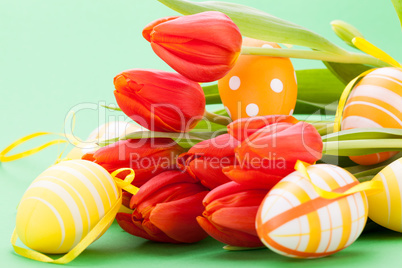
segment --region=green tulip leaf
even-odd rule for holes
[[[220,97],[218,86],[218,83],[202,87],[203,89],[207,105],[212,104],[221,104],[222,102],[221,98]]]
[[[336,63],[334,63],[336,62],[323,62],[330,71],[341,81],[346,85],[357,76],[366,71],[373,68],[367,65],[359,64]]]
[[[185,133],[167,132],[143,131],[139,131],[130,133],[121,138],[117,138],[104,141],[99,144],[101,147],[106,146],[115,142],[119,140],[136,139],[151,138],[171,138],[180,145],[185,148],[189,148],[202,141],[216,137],[227,132],[226,129],[218,131],[202,132],[189,132]]]
[[[110,110],[117,111],[122,111],[119,107],[115,106],[102,105],[100,106]]]
[[[362,177],[370,175],[375,175],[384,168],[396,160],[402,157],[402,153],[399,153],[387,160],[378,164],[372,165],[356,165],[350,166],[346,168],[345,169],[356,176],[357,177]]]
[[[296,73],[298,89],[298,94],[297,96],[298,100],[317,103],[329,104],[338,101],[345,87],[343,83],[327,69],[308,69],[306,70],[297,70]]]
[[[306,101],[297,99],[294,113],[297,114],[318,114],[333,115],[336,113],[337,105],[336,103],[332,104],[328,104],[311,102]]]
[[[207,120],[200,120],[196,126],[190,131],[190,133],[195,132],[207,132],[222,131],[226,131],[226,126],[219,124],[217,124]]]
[[[324,142],[323,154],[345,156],[353,156],[364,155],[382,152],[393,151],[402,151],[402,139],[366,139],[360,140],[350,140],[334,141],[330,141]]]
[[[402,0],[392,0],[393,5],[397,13],[399,20],[402,26]]]
[[[225,109],[221,109],[213,112],[215,113],[215,114],[224,116],[229,117],[229,116],[226,110]]]
[[[358,128],[354,129],[345,130],[333,133],[327,135],[322,137],[322,141],[351,141],[355,140],[384,139],[402,139],[402,129],[384,128]]]
[[[298,45],[324,51],[331,52],[337,54],[347,54],[347,52],[318,34],[296,24],[278,18],[257,9],[246,6],[233,3],[229,3],[213,1],[203,2],[193,2],[182,0],[157,0],[172,9],[184,15],[189,15],[207,11],[219,11],[224,13],[230,17],[239,28],[243,36],[274,42]]]
[[[356,163],[351,160],[350,159],[350,158],[346,156],[330,155],[324,154],[321,159],[317,161],[317,163],[330,164],[339,166],[344,168],[356,165]]]

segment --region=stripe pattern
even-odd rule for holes
[[[110,174],[102,167],[92,162],[83,160],[73,160],[62,162],[47,169],[35,179],[24,194],[17,211],[16,230],[18,235],[23,243],[30,248],[45,253],[58,254],[67,252],[80,242],[85,236],[109,210],[119,197],[119,193],[116,185]]]
[[[364,77],[355,87],[352,91],[346,103],[344,110],[341,126],[342,130],[357,128],[366,128],[370,127],[379,128],[402,128],[402,71],[397,68],[387,67],[375,70]],[[396,152],[387,152],[361,156],[355,156],[350,158],[358,164],[367,165],[376,164],[386,160],[396,154]]]
[[[378,224],[395,231],[402,232],[402,163],[402,159],[400,158],[386,167],[373,178],[373,180],[381,181],[384,186],[384,191],[368,197],[368,201],[370,209],[369,212],[369,217]]]
[[[356,240],[364,228],[367,219],[368,209],[366,194],[361,192],[335,199],[324,199],[315,192],[311,182],[296,171],[284,178],[271,190],[262,203],[257,214],[256,226],[259,237],[268,248],[282,255],[297,258],[310,258],[321,257],[332,254],[347,247]],[[336,166],[327,164],[319,164],[308,166],[307,170],[313,183],[324,190],[331,191],[348,188],[359,183],[355,177],[345,170]]]

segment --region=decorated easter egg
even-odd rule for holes
[[[282,255],[297,258],[314,258],[327,256],[345,248],[355,241],[363,230],[367,219],[368,209],[366,196],[364,192],[360,192],[346,196],[333,199],[327,199],[318,195],[310,181],[325,191],[342,191],[350,188],[359,183],[353,175],[339,167],[327,164],[318,164],[307,167],[307,171],[311,178],[311,181],[297,171],[290,174],[280,181],[267,195],[259,208],[256,219],[257,232],[262,242],[270,249]]]
[[[114,181],[109,173],[101,166],[92,162],[83,160],[70,160],[61,162],[47,169],[34,180],[23,196],[18,208],[16,220],[16,232],[23,243],[30,248],[45,253],[66,253],[79,243],[104,216],[119,199],[120,194]]]
[[[371,195],[368,196],[369,212],[369,217],[378,224],[394,231],[402,232],[402,161],[402,157],[384,168],[373,179],[373,181],[382,181],[384,188],[384,190],[377,194]]]
[[[345,105],[343,115],[341,126],[342,130],[357,128],[402,128],[402,70],[398,68],[388,67],[377,69],[363,77],[356,85],[351,92]],[[376,164],[388,159],[398,152],[385,152],[375,154],[360,156],[351,156],[350,158],[355,162],[359,164],[366,165]]]
[[[292,114],[296,103],[297,95],[297,87],[295,71],[289,58],[270,57],[264,56],[244,55],[240,55],[235,65],[227,75],[218,81],[219,93],[226,110],[230,117],[234,120],[240,118],[256,116],[279,114]],[[245,38],[242,45],[246,46],[267,47],[280,49],[280,46],[276,44],[259,40]]]
[[[124,137],[126,135],[133,132],[147,130],[142,127],[133,123],[121,121],[111,121],[100,126],[93,130],[85,141],[78,144],[68,153],[64,160],[82,159],[80,158],[87,153],[93,152],[100,149],[99,142],[105,141],[111,139]]]

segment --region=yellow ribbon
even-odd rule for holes
[[[134,195],[139,191],[139,188],[131,184],[135,177],[135,173],[133,169],[129,168],[121,168],[111,173],[111,175],[115,181],[118,187]],[[129,171],[131,172],[127,175],[126,176],[124,180],[119,179],[121,178],[115,177],[120,173],[125,171]]]
[[[340,131],[341,126],[341,122],[344,110],[345,105],[351,91],[357,83],[361,78],[375,70],[376,69],[371,69],[369,70],[364,72],[358,76],[348,83],[341,95],[336,112],[334,123],[334,132],[336,132]]]
[[[15,148],[28,141],[37,137],[45,135],[54,135],[61,136],[66,138],[67,135],[59,133],[43,132],[35,132],[37,133],[30,134],[17,140],[12,143],[2,151],[0,153],[0,162],[7,162],[17,160],[34,154],[48,147],[56,144],[65,143],[68,141],[64,139],[59,139],[53,140],[44,144],[28,150],[18,153],[11,155],[6,155]]]
[[[344,192],[340,193],[331,191],[327,191],[319,187],[313,183],[307,171],[309,164],[302,161],[298,160],[295,166],[295,170],[299,171],[306,178],[310,181],[314,189],[320,197],[327,199],[332,199],[341,197],[351,195],[358,192],[364,191],[368,194],[375,194],[380,192],[384,190],[383,182],[379,181],[368,181],[360,183],[357,185],[352,187]]]
[[[356,37],[352,39],[352,43],[360,50],[374,57],[395,67],[402,67],[401,64],[394,59],[388,54],[371,43],[365,39],[360,37]]]
[[[77,145],[79,142],[75,136],[71,134],[56,133],[50,132],[37,132],[28,135],[17,140],[13,142],[2,151],[0,153],[0,162],[8,162],[17,160],[34,154],[50,146],[63,143],[67,143],[68,139],[73,145]],[[33,148],[22,152],[11,155],[6,155],[10,152],[17,147],[28,141],[37,137],[43,136],[46,135],[54,135],[59,136],[65,139],[56,139],[39,146]],[[72,129],[74,129],[75,123],[75,115],[72,111],[65,117],[64,126],[71,115],[72,117]],[[60,161],[62,155],[65,149],[59,154],[56,163]]]
[[[83,239],[73,248],[67,253],[60,258],[54,259],[42,253],[33,250],[20,247],[16,245],[17,240],[18,236],[15,229],[14,229],[11,240],[12,245],[16,253],[27,258],[42,262],[60,264],[64,264],[68,263],[72,261],[78,256],[93,242],[104,232],[107,227],[111,224],[120,208],[122,200],[122,189],[123,189],[133,194],[137,193],[139,189],[131,184],[135,176],[135,174],[133,170],[129,168],[123,168],[119,169],[112,173],[112,176],[118,186],[120,190],[119,197],[108,212],[105,215]],[[131,172],[125,177],[124,181],[116,177],[117,174],[128,170]]]
[[[360,37],[356,37],[351,41],[357,48],[366,53],[374,57],[395,67],[400,68],[402,67],[400,63],[399,63],[389,55],[385,52],[372,44],[365,39]],[[340,98],[335,117],[334,126],[334,132],[340,131],[341,126],[341,122],[344,109],[347,99],[351,91],[359,80],[366,75],[377,69],[374,68],[364,72],[358,76],[348,83],[343,92]]]

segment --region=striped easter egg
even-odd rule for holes
[[[109,173],[101,166],[89,161],[81,160],[72,160],[62,162],[47,169],[34,180],[23,196],[18,208],[16,220],[16,232],[23,243],[30,248],[45,253],[66,253],[81,241],[119,199],[120,194],[114,181]]]
[[[381,181],[384,186],[384,191],[380,192],[380,193],[368,196],[369,210],[369,217],[378,224],[394,231],[402,232],[402,161],[402,157],[384,168],[372,179],[375,181]]]
[[[341,126],[342,130],[357,128],[402,128],[402,69],[390,67],[376,69],[363,77],[352,90],[345,105]],[[350,158],[355,162],[359,164],[366,165],[376,164],[386,160],[396,154],[396,152],[386,152],[362,156],[351,156]]]
[[[314,258],[326,256],[337,252],[345,248],[355,241],[363,230],[367,219],[368,207],[365,193],[359,192],[351,195],[333,199],[327,199],[320,197],[314,189],[310,181],[297,171],[295,171],[280,181],[267,195],[259,208],[256,219],[256,226],[257,232],[262,242],[273,251],[285,256],[297,258]],[[315,185],[327,191],[342,191],[350,188],[359,183],[353,175],[339,167],[327,164],[318,164],[307,167],[307,171]]]

